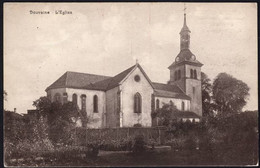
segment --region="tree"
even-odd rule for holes
[[[23,116],[17,113],[16,113],[9,111],[4,110],[4,136],[5,140],[8,140],[13,143],[17,143],[23,139],[25,138],[25,125],[26,125],[24,121],[23,120]]]
[[[217,110],[218,111],[218,115],[223,116],[225,116],[234,113],[241,112],[243,107],[246,105],[246,101],[247,97],[249,94],[249,87],[243,81],[239,80],[228,74],[224,73],[220,73],[216,78],[213,83],[213,100],[215,101]]]
[[[35,106],[39,112],[41,116],[47,117],[47,121],[49,128],[49,132],[50,138],[52,141],[62,143],[62,142],[67,143],[70,138],[71,134],[71,130],[74,129],[78,120],[81,119],[83,123],[86,121],[86,116],[82,114],[77,105],[76,106],[73,102],[69,102],[62,104],[59,102],[52,102],[46,97],[40,97],[40,98],[33,102],[33,106]]]
[[[161,124],[159,125],[168,126],[169,126],[171,120],[172,120],[176,119],[174,115],[174,112],[177,112],[178,110],[176,106],[172,103],[168,104],[164,104],[162,108],[157,109],[152,115],[153,118],[157,117],[161,120]]]
[[[44,115],[44,116],[49,114],[51,110],[52,105],[51,101],[46,97],[45,96],[41,97],[33,102],[33,106],[35,106],[38,111],[43,115]]]
[[[77,106],[71,102],[69,102],[62,104],[59,102],[51,102],[48,98],[44,96],[45,97],[40,97],[40,98],[33,102],[33,106],[35,106],[38,111],[39,111],[40,115],[47,116],[48,120],[48,121],[51,125],[52,123],[57,121],[57,119],[61,119],[65,121],[70,123],[74,123],[78,120],[80,115],[79,114],[80,112]]]
[[[203,117],[208,117],[213,115],[214,103],[213,105],[212,98],[212,84],[209,82],[211,81],[205,73],[201,72],[201,77],[202,93],[202,103]]]

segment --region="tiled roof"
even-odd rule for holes
[[[179,93],[183,93],[181,89],[176,85],[163,84],[163,83],[152,82],[152,83],[154,87],[154,89],[168,91]]]
[[[109,90],[119,85],[119,84],[135,67],[139,67],[141,71],[142,71],[149,82],[151,83],[150,80],[145,73],[139,64],[137,64],[133,66],[118,74],[113,77],[112,77],[97,75],[83,73],[73,72],[67,72],[64,74],[56,81],[45,90],[47,91],[48,89],[59,88],[66,88],[64,87],[73,88],[85,89],[94,90],[100,90],[104,91]]]
[[[202,118],[200,116],[193,112],[189,111],[180,111],[172,113],[172,115],[178,118]]]
[[[130,71],[131,72],[135,65],[113,77],[104,76],[91,74],[84,73],[72,72],[69,71],[64,74],[57,80],[51,85],[45,90],[47,90],[57,88],[65,88],[63,87],[72,88],[86,89],[95,90],[108,90],[118,85],[120,81],[124,79],[127,75]]]
[[[91,84],[90,84],[83,88],[87,89],[102,90],[107,91],[105,90],[109,90],[119,85],[120,82],[132,71],[135,67],[139,67],[139,68],[142,72],[146,78],[152,86],[153,87],[152,83],[145,73],[142,68],[139,64],[137,64],[133,66],[120,73],[113,77]]]
[[[85,89],[102,90],[109,90],[119,85],[119,84],[128,74],[129,73],[135,68],[135,65],[131,67],[120,73],[113,77],[105,79],[106,80],[99,81],[95,83],[87,85],[84,87]]]
[[[71,88],[84,88],[86,85],[110,78],[112,77],[97,75],[84,73],[72,72],[69,71],[65,73],[57,80],[46,89],[46,91],[50,89],[58,88],[62,88],[66,87]]]
[[[168,91],[160,90],[156,90],[155,88],[154,93],[154,95],[160,97],[174,98],[181,99],[191,100],[191,98],[185,94],[183,93],[179,93]]]
[[[62,75],[62,76],[46,89],[46,91],[50,89],[59,88],[75,88],[79,89],[98,90],[107,91],[119,85],[119,84],[135,67],[139,67],[142,72],[149,82],[154,89],[154,92],[155,96],[168,97],[170,97],[184,99],[190,100],[190,97],[184,94],[183,92],[178,86],[174,85],[169,85],[160,83],[152,82],[150,80],[145,73],[142,68],[139,64],[137,64],[133,66],[118,74],[113,77],[104,76],[84,73],[72,72],[69,71]]]
[[[134,69],[136,65],[133,66],[120,73],[112,78],[107,88],[107,90],[111,89],[119,85],[120,82]]]
[[[163,97],[176,98],[190,100],[191,98],[184,93],[177,85],[173,85],[158,83],[153,82],[152,85],[153,83],[154,89],[154,95],[156,96]]]
[[[172,63],[169,67],[170,68],[175,65],[179,64],[185,61],[185,62],[194,64],[200,66],[204,65],[197,60],[196,59],[194,60],[191,59],[194,54],[188,49],[182,49],[179,53],[176,58],[177,58],[178,56],[179,60],[177,63],[176,61]]]
[[[92,84],[88,84],[88,85],[83,87],[83,89],[95,90],[99,90],[106,91],[110,82],[111,82],[112,78],[111,76],[111,78],[107,78],[107,79],[96,82]]]

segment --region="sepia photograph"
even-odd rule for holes
[[[100,167],[187,166],[259,166],[258,97],[258,44],[257,3],[193,3],[173,2],[93,3],[9,3],[3,3],[3,161],[5,167],[91,167],[96,166]]]

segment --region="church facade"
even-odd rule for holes
[[[46,88],[47,96],[52,102],[57,101],[63,103],[70,101],[78,105],[79,109],[87,115],[89,119],[86,127],[93,128],[122,127],[131,127],[136,124],[140,124],[144,127],[148,127],[152,126],[152,120],[151,113],[157,109],[161,108],[165,104],[174,104],[180,111],[177,115],[184,121],[189,120],[195,122],[199,122],[202,112],[201,77],[201,70],[202,64],[197,60],[195,55],[189,50],[190,42],[190,31],[186,24],[186,14],[184,14],[184,24],[180,34],[180,51],[175,60],[168,68],[170,71],[170,79],[167,84],[152,82],[138,63],[113,77],[83,73],[73,72],[67,72],[64,74],[52,84]]]

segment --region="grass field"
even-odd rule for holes
[[[112,152],[100,151],[99,156],[94,158],[81,156],[75,157],[71,157],[71,159],[49,160],[44,160],[36,162],[29,162],[25,160],[23,163],[9,164],[6,166],[171,166],[176,166],[180,165],[183,166],[187,166],[212,165],[256,165],[258,156],[249,156],[245,157],[241,155],[239,158],[239,153],[228,153],[224,154],[220,152],[209,153],[204,151],[204,152],[197,150],[192,151],[190,150],[184,150],[182,151],[168,151],[157,153],[159,152],[145,152],[141,154],[135,154],[128,152]]]

